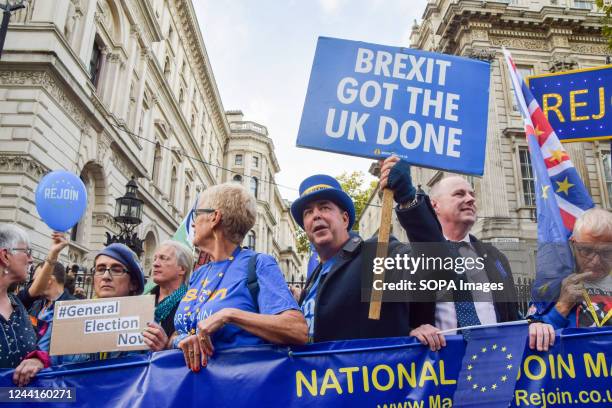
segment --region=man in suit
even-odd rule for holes
[[[376,239],[363,240],[359,235],[351,231],[355,218],[354,204],[335,178],[325,175],[315,175],[305,179],[299,187],[300,197],[291,205],[291,213],[297,224],[303,229],[318,252],[320,263],[307,280],[305,288],[298,301],[308,323],[309,341],[314,342],[349,339],[408,336],[412,327],[409,318],[409,302],[383,302],[379,321],[368,318],[369,303],[362,300],[362,279],[372,274],[372,255],[367,249],[376,246]],[[415,219],[419,220],[417,230],[422,231],[437,231],[437,222],[424,207],[415,209]],[[393,239],[389,242],[388,257],[410,253],[410,247]],[[411,185],[399,184],[395,192],[398,197],[414,197],[415,189]],[[421,217],[417,211],[424,211]]]
[[[449,241],[457,244],[459,255],[465,258],[481,258],[485,268],[477,267],[466,269],[464,273],[449,271],[443,278],[457,281],[462,280],[470,282],[493,283],[503,283],[503,290],[486,293],[482,291],[462,293],[460,299],[456,291],[445,296],[441,293],[436,302],[421,303],[412,306],[410,317],[412,327],[417,327],[409,333],[416,337],[424,344],[435,350],[445,346],[445,338],[439,331],[474,325],[481,325],[519,320],[516,292],[508,260],[501,252],[491,245],[480,241],[469,233],[477,218],[476,196],[472,187],[462,176],[451,176],[441,180],[432,187],[430,196],[431,200],[426,196],[416,197],[409,203],[398,202],[399,206],[397,210],[398,219],[407,232],[411,242],[442,242]],[[390,157],[383,162],[381,168],[381,189],[387,186],[392,189],[397,189],[400,183],[412,185],[408,164],[395,157]],[[554,331],[551,325],[535,322],[529,326],[530,347],[545,351],[554,343]],[[423,230],[414,214],[434,213],[440,223],[436,230]],[[441,255],[445,251],[441,245]]]

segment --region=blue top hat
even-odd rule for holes
[[[337,180],[331,176],[319,174],[308,177],[301,183],[299,189],[300,197],[291,204],[291,213],[294,219],[302,229],[304,229],[303,220],[303,211],[307,204],[313,201],[324,200],[332,201],[342,209],[348,212],[349,218],[348,229],[350,231],[355,221],[355,211],[353,202],[349,195],[343,191],[341,186]]]

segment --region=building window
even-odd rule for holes
[[[240,175],[236,175],[233,177],[233,181],[239,183],[243,182],[242,181],[242,176]]]
[[[604,175],[603,173],[603,178],[605,182],[606,186],[608,201],[608,207],[612,207],[612,162],[611,164],[612,158],[610,152],[604,152],[602,156]]]
[[[189,186],[187,186],[185,191],[184,200],[184,210],[183,212],[186,216],[189,211],[190,211],[191,207],[191,202],[190,204],[191,199],[190,194],[190,190]]]
[[[255,250],[256,241],[256,237],[255,232],[251,230],[248,234],[247,237],[247,247],[252,250]]]
[[[575,8],[591,10],[592,8],[592,1],[586,0],[574,0],[574,6]]]
[[[158,184],[159,182],[159,176],[162,159],[161,149],[161,145],[158,143],[156,143],[155,148],[153,163],[152,176],[153,183]]]
[[[235,157],[235,165],[241,166],[242,164],[243,166],[243,155],[241,154],[236,154]]]
[[[97,40],[95,40],[93,46],[92,54],[91,56],[89,68],[90,78],[95,87],[97,87],[99,79],[101,67],[102,59],[102,48]]]
[[[259,166],[259,157],[257,156],[253,156],[253,166],[254,168],[258,168]]]
[[[178,182],[178,178],[177,171],[176,167],[172,168],[171,176],[170,197],[170,203],[175,206],[176,194],[176,187]]]
[[[522,65],[516,65],[517,71],[518,71],[523,79],[524,80],[528,77],[534,75],[534,70],[532,66]],[[516,96],[513,90],[512,85],[510,85],[510,89],[512,94],[513,102],[513,108],[514,112],[519,110],[519,105],[517,101]]]
[[[258,180],[256,177],[252,177],[251,179],[250,190],[251,192],[254,196],[256,199],[258,196]]]
[[[524,204],[526,206],[535,206],[536,203],[535,198],[535,189],[534,178],[532,170],[530,157],[528,148],[522,146],[519,150],[520,167]]]
[[[166,57],[164,65],[164,74],[168,80],[171,70],[171,65],[170,58],[168,57]]]

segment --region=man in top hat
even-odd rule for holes
[[[315,342],[345,339],[407,336],[411,332],[408,302],[383,302],[379,321],[368,319],[369,303],[361,300],[362,274],[372,274],[372,259],[366,252],[364,242],[359,235],[351,231],[355,218],[355,208],[352,200],[343,190],[336,179],[327,175],[315,175],[305,179],[299,187],[300,197],[291,205],[291,213],[296,222],[306,233],[309,240],[317,250],[320,262],[307,281],[299,302],[308,324],[309,340]],[[410,253],[410,248],[392,238],[389,243],[388,257]],[[404,183],[398,183],[395,191],[395,197],[414,196],[415,188]],[[421,225],[420,231],[438,229],[435,217],[417,217],[420,223],[434,222],[434,225]],[[376,239],[364,241],[374,246]]]

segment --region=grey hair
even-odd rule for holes
[[[9,249],[14,248],[20,244],[26,244],[29,248],[30,244],[30,241],[26,231],[16,225],[12,224],[0,224],[0,248],[4,248]]]
[[[442,183],[446,180],[453,178],[458,178],[463,180],[467,182],[467,181],[464,177],[457,175],[448,175],[438,180],[431,188],[429,194],[430,199],[435,199],[439,197],[442,193]]]
[[[158,247],[159,248],[163,246],[169,246],[173,248],[175,253],[176,260],[178,265],[184,268],[185,272],[184,281],[188,283],[189,276],[192,271],[194,263],[193,256],[193,251],[189,248],[183,244],[177,241],[173,240],[166,240],[161,243]]]
[[[594,237],[603,242],[612,242],[612,213],[606,210],[599,208],[593,208],[584,212],[576,221],[574,227],[573,234],[578,237],[583,233],[587,232]]]
[[[212,186],[203,193],[199,208],[209,208],[219,210],[222,215],[221,223],[220,227],[223,231],[226,238],[231,242],[239,245],[243,240],[248,231],[254,226],[256,218],[256,202],[254,197],[245,187],[240,184],[230,182]]]

